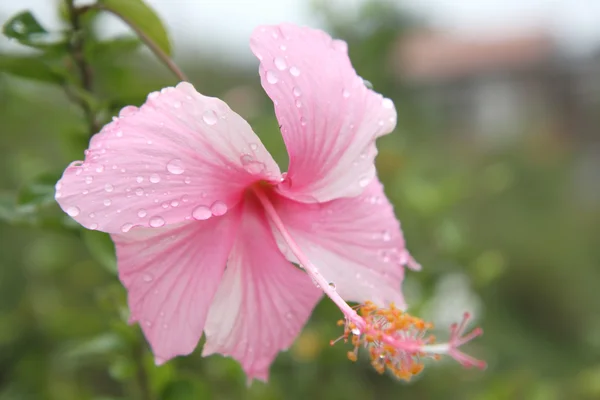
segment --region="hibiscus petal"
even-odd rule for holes
[[[112,235],[116,247],[120,279],[128,291],[128,302],[131,314],[130,322],[139,321],[141,327],[152,348],[158,365],[178,355],[186,355],[193,351],[201,337],[208,310],[221,278],[235,237],[235,231],[239,223],[239,213],[236,209],[222,217],[156,229],[136,228],[125,234]]]
[[[346,42],[332,39],[322,31],[284,24],[276,26],[265,26],[257,28],[252,35],[251,44],[252,51],[260,60],[260,74],[263,87],[275,105],[275,110],[289,154],[290,163],[286,180],[280,189],[287,196],[303,202],[323,202],[342,197],[355,196],[362,192],[375,175],[374,158],[377,152],[374,142],[376,138],[392,131],[396,123],[396,113],[392,101],[368,89],[353,68],[347,54]]]
[[[360,302],[371,300],[378,304],[383,305],[393,302],[401,308],[405,305],[400,289],[404,273],[403,265],[417,268],[418,264],[413,261],[406,249],[399,222],[395,217],[392,206],[384,194],[382,184],[376,178],[360,196],[340,199],[320,204],[307,204],[294,201],[275,194],[271,198],[279,215],[292,237],[326,279],[332,282],[338,292],[345,300]],[[279,246],[290,261],[297,262],[283,241],[278,237]]]
[[[62,209],[85,227],[113,233],[127,232],[132,226],[157,227],[193,219],[203,220],[213,215],[221,215],[240,201],[242,191],[252,182],[263,179],[278,181],[280,173],[275,162],[246,122],[219,99],[206,97],[196,92],[192,85],[184,82],[173,88],[167,88],[149,95],[146,102],[141,108],[125,107],[118,117],[92,138],[83,163],[77,162],[68,167],[57,185],[56,198]]]
[[[267,380],[269,367],[279,351],[289,347],[309,317],[321,294],[306,274],[289,263],[278,249],[268,223],[257,204],[250,202],[245,204],[241,230],[230,256],[227,267],[207,319],[205,330],[207,340],[203,352],[204,356],[216,353],[231,356],[240,362],[249,379]]]

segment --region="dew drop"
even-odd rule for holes
[[[149,222],[150,226],[155,228],[162,227],[164,224],[165,226],[165,221],[162,217],[158,216],[155,216],[151,218]]]
[[[287,65],[284,59],[280,57],[276,57],[274,60],[274,64],[277,69],[281,71],[285,70],[287,67]]]
[[[142,188],[138,188],[135,190],[135,194],[138,196],[142,196],[144,194],[144,190]]]
[[[105,184],[104,189],[107,192],[112,192],[114,188],[111,184]]]
[[[179,159],[173,159],[166,164],[167,171],[175,175],[179,175],[183,173],[185,170],[183,162]]]
[[[272,84],[276,84],[279,80],[279,79],[277,75],[274,71],[268,70],[266,73],[266,78],[268,83]]]
[[[302,93],[300,89],[298,87],[294,87],[292,90],[293,95],[297,97],[300,97]]]
[[[98,165],[96,169],[96,172],[100,173],[104,171],[104,166],[102,165]]]
[[[347,89],[343,89],[342,94],[344,98],[348,98],[350,97],[350,93]]]
[[[151,176],[150,174],[149,181],[152,183],[156,183],[160,182],[161,179],[159,175],[157,174],[152,174]]]
[[[302,117],[300,118],[300,122],[302,126],[306,126],[307,124],[306,118]]]
[[[208,125],[214,125],[216,124],[218,119],[216,114],[214,111],[210,110],[206,110],[203,114],[202,117],[203,121]]]
[[[391,99],[387,98],[384,98],[382,101],[382,106],[387,109],[391,109],[395,106],[394,105]]]
[[[295,77],[298,77],[300,75],[300,71],[297,67],[293,66],[289,69],[290,74]]]
[[[91,184],[93,181],[93,177],[91,176],[86,176],[85,179],[85,183],[87,184]]]
[[[79,208],[75,206],[70,206],[66,211],[69,216],[74,217],[78,216],[80,212],[80,210]]]
[[[211,206],[210,210],[212,214],[212,215],[219,216],[224,215],[227,211],[228,209],[225,203],[221,201],[215,201]]]
[[[382,237],[383,241],[388,242],[391,240],[391,235],[390,231],[386,230],[382,233]]]
[[[143,218],[147,215],[147,211],[144,209],[140,209],[137,214],[139,218]]]
[[[171,206],[173,207],[177,207],[179,205],[179,201],[175,200],[171,201]]]
[[[133,224],[129,223],[127,223],[121,226],[121,230],[123,233],[127,233],[133,226]]]
[[[186,177],[184,180],[185,185],[186,184],[190,184],[191,183],[191,179],[190,177]]]
[[[297,108],[301,108],[302,107],[302,103],[298,98],[295,102],[295,104]]]
[[[96,230],[98,228],[98,224],[96,223],[92,223],[89,227],[90,230]]]
[[[212,216],[212,212],[211,211],[208,207],[204,206],[197,206],[192,212],[192,217],[197,220],[206,220]]]
[[[95,214],[93,213],[91,213],[87,216],[89,216],[89,218],[95,218]]]
[[[329,282],[328,284],[330,288],[332,288],[334,291],[336,288],[336,284],[333,282]]]
[[[362,177],[364,178],[360,178],[358,182],[359,186],[364,188],[365,187],[370,183],[371,179],[368,177]]]
[[[258,149],[258,145],[255,143],[251,143],[250,145],[250,149],[254,151]]]

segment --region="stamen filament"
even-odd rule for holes
[[[463,336],[470,315],[466,312],[460,324],[453,324],[450,329],[450,337],[447,343],[433,344],[435,338],[427,333],[432,325],[410,315],[392,305],[388,308],[380,308],[370,302],[352,307],[339,295],[337,291],[306,256],[291,236],[266,194],[259,188],[253,188],[254,192],[263,206],[265,211],[300,264],[313,281],[340,309],[345,316],[345,320],[339,320],[337,324],[344,327],[344,334],[329,343],[333,345],[342,339],[345,343],[349,341],[355,348],[347,354],[351,361],[357,361],[359,347],[363,346],[369,350],[372,365],[378,373],[383,373],[387,369],[400,379],[408,380],[413,376],[421,372],[423,368],[422,357],[438,359],[440,355],[447,354],[466,367],[476,366],[484,369],[485,363],[459,351],[459,347],[483,333],[479,327]]]

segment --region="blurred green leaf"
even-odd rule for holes
[[[124,357],[118,357],[114,362],[110,364],[109,369],[110,374],[115,380],[124,382],[130,379],[135,375],[136,371],[136,366],[134,361],[128,358]]]
[[[115,274],[117,273],[115,250],[114,245],[109,235],[102,232],[90,230],[82,230],[82,238],[85,244],[93,258],[111,273]]]
[[[55,202],[55,186],[60,178],[60,173],[46,173],[39,176],[21,188],[17,196],[17,205],[24,206],[32,206],[37,207],[47,205]]]
[[[170,56],[172,52],[171,46],[167,32],[162,22],[154,10],[141,0],[99,0],[101,7],[112,12],[120,17],[135,30],[146,36],[153,42],[166,54]]]
[[[46,82],[57,83],[61,83],[63,80],[61,76],[57,73],[39,56],[26,56],[4,55],[0,55],[0,71],[24,78]]]
[[[113,332],[108,332],[99,335],[73,346],[69,346],[68,350],[62,353],[62,359],[67,362],[74,363],[78,363],[90,358],[93,358],[121,352],[126,348],[126,344],[118,334]]]
[[[48,32],[36,19],[30,11],[23,11],[13,17],[3,25],[3,33],[8,37],[15,40],[24,45],[40,49],[61,49],[66,50],[67,46],[67,39],[63,32]]]
[[[206,384],[198,380],[193,382],[186,380],[178,380],[170,383],[166,386],[159,399],[172,400],[194,400],[210,398],[210,389]]]
[[[126,36],[122,36],[110,40],[98,41],[92,41],[85,49],[85,58],[91,62],[102,62],[112,64],[120,57],[130,54],[136,50],[143,43],[136,37]]]

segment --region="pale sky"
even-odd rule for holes
[[[458,32],[481,35],[500,31],[547,27],[568,44],[580,48],[587,48],[596,43],[600,43],[600,0],[387,0],[421,14],[435,26]],[[319,21],[310,11],[310,0],[147,0],[166,23],[178,55],[185,51],[212,50],[223,56],[244,62],[252,60],[248,47],[249,36],[256,25],[287,21],[319,27]],[[29,9],[49,28],[56,27],[55,0],[0,0],[0,18],[4,19],[20,10]],[[329,0],[339,5],[344,12],[352,12],[363,0]],[[105,21],[110,35],[127,30],[117,21]],[[1,41],[0,45],[7,46],[6,41]],[[87,0],[80,3],[91,2]]]

